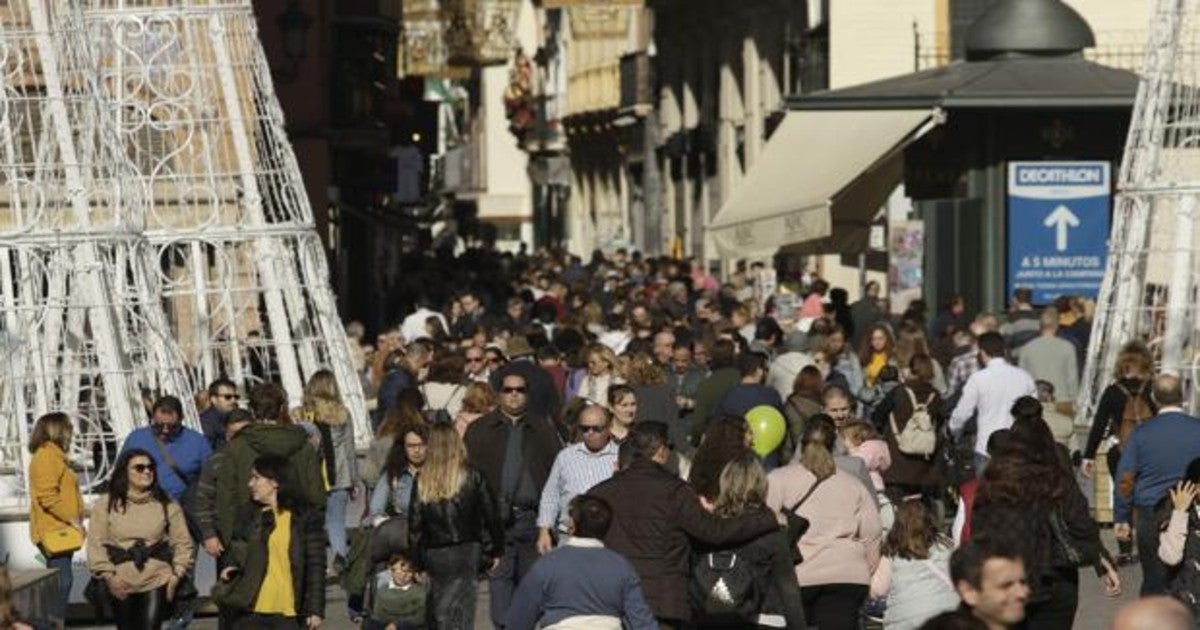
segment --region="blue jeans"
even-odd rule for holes
[[[73,553],[69,553],[51,557],[42,550],[47,568],[58,571],[60,590],[60,598],[50,612],[56,619],[65,620],[66,607],[68,603],[73,583],[72,563]]]
[[[349,489],[335,489],[328,492],[326,502],[325,524],[330,546],[335,556],[340,556],[344,558],[348,555],[349,548],[346,530],[346,513],[349,500]]]

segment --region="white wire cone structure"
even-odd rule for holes
[[[11,158],[0,149],[8,206],[0,204],[0,244],[5,252],[0,289],[9,344],[21,348],[20,357],[42,357],[61,330],[74,331],[89,353],[81,357],[92,383],[102,383],[104,395],[87,398],[105,422],[89,422],[78,400],[41,395],[40,390],[71,390],[81,378],[65,360],[43,361],[41,367],[14,360],[0,374],[0,395],[25,400],[24,406],[5,406],[0,432],[4,466],[18,462],[6,436],[22,436],[35,415],[60,408],[81,417],[78,443],[117,442],[144,418],[139,393],[144,389],[181,396],[194,423],[190,397],[219,375],[241,384],[278,380],[298,403],[305,380],[319,369],[332,369],[356,424],[360,447],[371,440],[363,396],[329,284],[325,260],[256,30],[248,1],[23,0],[8,3],[11,18],[1,23],[3,51],[29,39],[23,54],[43,67],[5,67],[4,105],[15,102],[29,112],[21,120],[0,120],[0,138],[34,139],[37,146]],[[94,138],[84,152],[91,175],[76,185],[69,176],[78,158],[64,158],[54,138],[79,143]],[[48,68],[52,59],[72,59],[74,78],[56,98]],[[30,27],[24,14],[58,14],[64,26]],[[42,265],[21,262],[39,248],[53,250]],[[64,291],[56,277],[76,268],[77,279]],[[45,176],[29,185],[21,169]],[[75,310],[91,316],[71,329]],[[32,185],[27,201],[16,203],[17,193]],[[40,315],[48,311],[65,323]],[[51,50],[34,49],[42,40]],[[73,287],[90,288],[82,297]]]
[[[1200,58],[1188,51],[1194,51],[1200,31],[1200,0],[1159,0],[1150,24],[1146,58],[1119,178],[1119,192],[1115,209],[1108,267],[1099,296],[1079,401],[1077,424],[1090,425],[1102,390],[1113,380],[1114,365],[1122,345],[1134,340],[1144,342],[1153,350],[1159,370],[1179,374],[1184,380],[1187,407],[1195,409],[1195,394],[1200,364],[1200,314],[1197,310],[1197,283],[1200,278],[1200,218],[1196,207],[1200,194]]]
[[[136,181],[114,133],[100,124],[103,112],[80,12],[66,1],[8,2],[0,14],[0,237],[0,323],[5,331],[0,383],[0,496],[21,494],[27,433],[33,417],[57,409],[72,414],[76,432],[73,457],[85,468],[86,486],[107,478],[119,438],[143,421],[142,391],[189,392],[182,359],[172,341],[138,230],[148,200]],[[186,414],[194,422],[194,406]]]

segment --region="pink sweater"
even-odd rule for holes
[[[850,450],[851,454],[863,460],[871,478],[876,491],[881,493],[885,488],[884,481],[882,475],[890,466],[891,462],[890,453],[887,443],[882,440],[867,440]]]
[[[805,560],[795,568],[800,587],[830,584],[869,584],[879,562],[882,531],[875,496],[855,477],[839,470],[833,476],[822,483],[797,512],[810,521],[810,528],[798,544]],[[768,476],[767,505],[779,512],[796,503],[816,480],[815,476],[800,464],[791,464],[772,471]]]

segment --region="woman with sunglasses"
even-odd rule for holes
[[[138,630],[157,629],[170,614],[170,603],[180,582],[192,564],[193,545],[181,508],[169,498],[156,482],[155,462],[147,451],[134,448],[126,451],[118,458],[112,474],[108,493],[94,503],[90,516],[91,532],[86,546],[89,567],[95,579],[104,581],[115,616],[115,625],[120,630]]]
[[[321,512],[297,498],[289,481],[289,462],[284,457],[264,455],[254,460],[248,484],[253,502],[239,509],[231,542],[222,558],[223,568],[219,575],[220,583],[214,587],[214,599],[221,605],[229,628],[240,629],[319,627],[323,620],[325,605],[325,535]]]

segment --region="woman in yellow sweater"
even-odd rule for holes
[[[214,588],[214,597],[221,606],[223,615],[234,630],[303,627],[312,629],[321,626],[325,605],[325,533],[320,509],[297,500],[287,483],[289,462],[280,456],[263,455],[253,462],[249,485],[253,502],[239,508],[232,539],[221,560],[220,584]]]
[[[870,327],[864,337],[863,344],[859,354],[864,373],[866,386],[870,387],[875,385],[883,368],[888,365],[897,366],[895,340],[891,332],[885,325],[875,324]]]
[[[83,505],[77,478],[69,464],[68,453],[73,432],[70,418],[64,413],[49,413],[37,419],[27,447],[32,455],[29,466],[28,478],[30,502],[30,532],[32,541],[40,549],[48,568],[58,570],[60,585],[60,599],[52,613],[59,619],[63,619],[73,581],[71,563],[75,551],[81,547],[86,534],[83,524]]]

